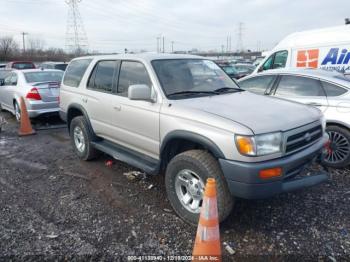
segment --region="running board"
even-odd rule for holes
[[[148,174],[157,174],[159,169],[159,160],[154,159],[141,153],[136,152],[114,143],[103,140],[101,141],[90,142],[93,146],[93,147],[111,156],[116,159],[126,163],[134,167],[138,168],[142,170]]]

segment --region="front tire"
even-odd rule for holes
[[[71,122],[70,127],[70,133],[71,143],[73,147],[75,152],[78,156],[81,159],[86,161],[91,160],[97,157],[98,153],[98,151],[93,147],[91,143],[92,139],[92,135],[88,128],[88,125],[86,120],[83,116],[79,116],[74,118]]]
[[[330,143],[327,154],[324,158],[323,162],[327,166],[337,168],[342,168],[348,166],[350,163],[350,131],[344,128],[335,125],[327,126],[326,131],[329,135],[330,139]]]
[[[216,180],[217,190],[217,201],[219,220],[221,222],[231,213],[233,206],[234,200],[229,191],[227,184],[217,160],[208,152],[201,150],[190,150],[175,156],[168,165],[165,177],[166,189],[169,201],[177,214],[186,222],[193,225],[197,225],[198,222],[204,189],[207,178],[213,178]]]

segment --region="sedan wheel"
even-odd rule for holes
[[[19,122],[21,118],[21,113],[20,108],[17,102],[16,101],[14,106],[15,108],[15,116],[17,121]]]
[[[329,145],[327,149],[327,153],[324,159],[325,164],[330,166],[339,168],[347,166],[349,164],[350,154],[350,132],[340,127],[334,126],[330,126],[332,127],[327,128],[327,132],[329,135],[330,141]]]

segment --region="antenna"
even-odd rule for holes
[[[69,7],[67,20],[66,37],[65,42],[66,40],[66,51],[72,53],[78,54],[88,50],[88,41],[81,16],[78,8],[78,4],[83,0],[64,0]]]

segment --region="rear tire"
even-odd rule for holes
[[[78,156],[81,159],[86,161],[91,160],[97,157],[99,153],[92,145],[91,143],[92,139],[92,135],[88,128],[88,125],[86,120],[84,116],[79,116],[74,118],[71,122],[70,127],[70,133],[71,143],[73,147],[75,152]]]
[[[323,163],[327,166],[335,168],[342,168],[350,165],[350,132],[348,129],[334,125],[330,125],[326,127],[326,131],[329,135],[331,141],[329,150],[323,161]]]
[[[167,167],[165,178],[166,189],[169,201],[177,214],[186,222],[195,226],[198,224],[200,208],[202,203],[201,199],[204,192],[204,189],[207,178],[213,178],[216,180],[217,190],[217,201],[219,220],[221,222],[231,213],[234,202],[234,198],[230,193],[227,184],[217,160],[209,153],[203,150],[190,150],[175,156],[170,162]],[[192,198],[192,203],[188,198],[189,194]],[[197,205],[199,199],[199,207],[195,209]]]

